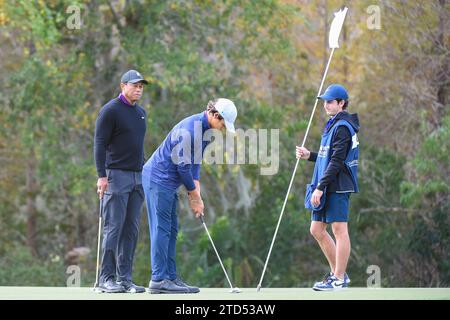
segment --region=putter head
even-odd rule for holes
[[[92,288],[93,292],[99,294],[103,293],[103,292],[98,286],[94,286],[96,287]]]
[[[259,283],[257,287],[257,292],[259,292],[261,288],[261,286]]]
[[[230,293],[241,293],[242,292],[238,287],[234,287],[231,291],[230,289]]]

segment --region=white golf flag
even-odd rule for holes
[[[330,28],[329,39],[329,47],[332,48],[339,48],[339,46],[338,42],[340,33],[345,19],[348,8],[344,6],[344,8],[339,10],[339,11],[334,13],[335,16],[333,20]]]

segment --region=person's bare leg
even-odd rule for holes
[[[328,262],[330,266],[331,271],[334,272],[336,265],[336,246],[334,241],[326,229],[328,224],[318,221],[312,221],[311,223],[310,232],[317,241]]]
[[[348,232],[348,227],[347,222],[333,222],[332,227],[333,233],[336,239],[336,262],[334,272],[335,276],[340,279],[343,280],[350,254],[351,247],[350,240]]]

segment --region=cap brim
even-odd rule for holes
[[[132,84],[136,83],[141,82],[145,84],[146,84],[150,83],[146,80],[144,79],[136,79],[128,81],[130,83],[134,83]]]
[[[225,120],[225,123],[226,129],[232,133],[235,133],[235,128],[233,123]]]
[[[317,99],[326,100],[328,100],[326,101],[337,99],[333,97],[325,94],[322,95],[317,97]]]

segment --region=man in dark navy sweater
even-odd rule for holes
[[[142,170],[144,162],[144,138],[146,130],[146,111],[136,103],[142,96],[144,84],[149,84],[136,70],[130,70],[121,77],[121,93],[117,98],[113,99],[101,108],[96,121],[94,148],[95,161],[98,175],[97,192],[102,200],[104,221],[102,251],[102,262],[100,274],[100,290],[107,293],[124,292],[145,292],[145,288],[134,284],[132,280],[132,265],[138,236],[140,215],[144,199],[142,184]]]

